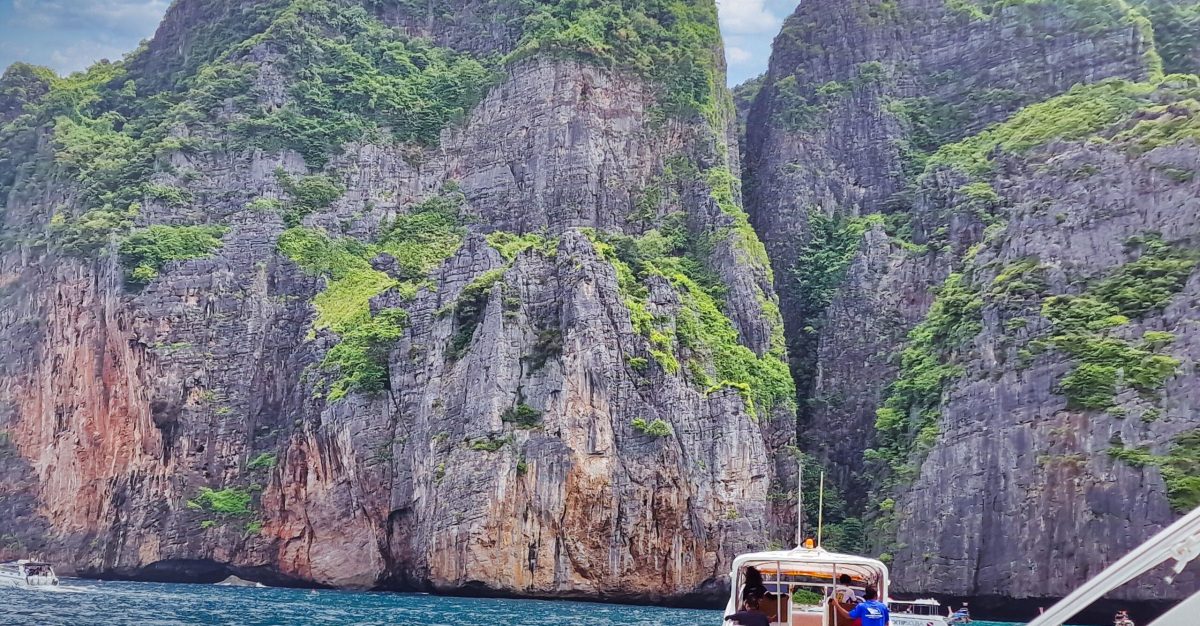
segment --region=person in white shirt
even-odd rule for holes
[[[846,574],[842,574],[838,580],[838,584],[835,585],[833,594],[836,600],[842,604],[856,604],[862,600],[851,586],[852,580],[850,576]]]

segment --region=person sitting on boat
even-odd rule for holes
[[[877,599],[877,591],[872,587],[867,587],[864,591],[863,596],[864,600],[848,612],[839,602],[832,602],[840,619],[861,620],[861,626],[890,626],[890,615],[887,605]]]
[[[1130,618],[1126,610],[1121,610],[1116,615],[1114,619],[1114,626],[1135,626],[1134,622]]]
[[[748,599],[744,601],[740,610],[733,614],[725,617],[725,620],[741,626],[770,626],[770,621],[766,613],[762,611],[761,602],[763,595],[752,593]]]
[[[768,591],[764,583],[762,575],[756,568],[751,566],[746,568],[744,575],[745,581],[742,590],[742,602],[746,603],[752,598],[759,600],[766,596]]]
[[[850,587],[852,583],[852,578],[847,574],[842,574],[838,579],[838,583],[834,588],[834,596],[840,604],[853,606],[857,604],[861,599],[857,594],[855,590]]]
[[[954,612],[950,617],[949,624],[955,625],[962,624],[970,624],[971,621],[969,609],[967,603],[964,603],[961,608]]]

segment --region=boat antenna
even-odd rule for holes
[[[824,492],[825,472],[822,470],[820,477],[818,516],[817,547],[822,547],[823,516],[823,500]]]
[[[803,497],[803,470],[804,464],[802,458],[798,458],[798,465],[797,496],[797,519],[796,546],[799,547],[803,546],[804,537],[803,534],[804,514]]]

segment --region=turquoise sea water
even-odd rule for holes
[[[266,588],[262,589],[189,585],[65,580],[62,588],[43,592],[0,587],[0,626],[199,626],[221,625],[258,626],[720,626],[721,612],[569,602],[456,598],[412,594],[340,592]],[[1011,626],[988,622],[974,622],[980,626]]]

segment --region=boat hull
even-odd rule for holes
[[[930,616],[903,614],[892,613],[890,617],[890,622],[891,626],[947,626],[948,624],[946,617],[936,616]]]
[[[55,577],[39,576],[31,576],[25,577],[4,573],[0,573],[0,587],[16,587],[20,588],[49,587],[58,585],[60,581]]]

